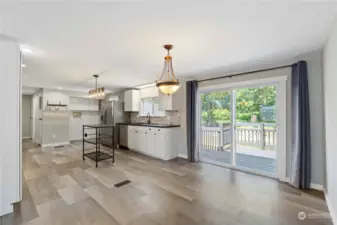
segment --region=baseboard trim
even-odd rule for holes
[[[70,139],[70,143],[72,141],[82,141],[83,139],[81,136],[80,138],[76,138]],[[95,136],[91,136],[93,138],[97,138]]]
[[[310,188],[313,189],[320,191],[324,191],[324,189],[323,185],[312,183],[310,183]]]
[[[320,191],[324,191],[324,186],[320,184],[312,183],[310,183],[310,188],[316,190]],[[290,178],[288,177],[287,176],[284,182],[286,183],[290,183]]]
[[[188,159],[188,156],[185,154],[178,154],[178,156],[179,158]]]
[[[22,137],[22,139],[31,139],[33,137]]]
[[[326,191],[324,191],[325,197],[326,202],[329,210],[330,215],[333,225],[337,225],[337,216],[334,211],[332,207],[332,205],[330,201],[329,197]]]
[[[73,141],[82,141],[84,139],[80,138],[76,139],[78,138],[74,139],[71,139],[70,142]]]
[[[55,147],[64,145],[68,145],[71,143],[69,142],[61,142],[63,143],[58,143],[48,144],[44,144],[40,147],[45,147],[43,148],[48,147]]]

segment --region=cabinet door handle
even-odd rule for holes
[[[151,128],[148,129],[151,130]]]
[[[160,131],[160,129],[157,130]]]

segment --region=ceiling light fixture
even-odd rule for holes
[[[168,45],[164,45],[164,47],[167,51],[167,56],[164,57],[165,61],[164,64],[164,68],[161,75],[160,80],[156,81],[156,85],[162,93],[170,95],[171,94],[172,94],[178,90],[180,86],[180,84],[178,80],[175,76],[172,65],[172,58],[170,55],[170,51],[173,47],[173,45],[167,44]]]
[[[27,66],[25,64],[21,64],[21,65],[23,68]]]
[[[89,98],[101,99],[104,98],[105,94],[104,89],[104,87],[102,87],[98,88],[97,84],[97,80],[99,76],[100,75],[93,75],[93,76],[95,80],[95,89],[89,90]]]

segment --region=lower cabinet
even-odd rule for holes
[[[138,134],[139,134],[139,151],[145,153],[146,155],[147,151],[147,132],[142,130],[140,130]]]
[[[159,132],[154,134],[154,146],[156,146],[160,147],[160,151],[159,149],[155,152],[155,156],[162,159],[166,158],[166,154],[165,153],[167,152],[166,148],[166,142],[167,144],[166,138],[164,133],[159,133]]]
[[[146,149],[147,147],[146,151],[149,155],[154,156],[155,156],[155,148],[154,137],[154,133],[153,128],[147,128],[145,140],[146,144]]]
[[[177,134],[176,130],[180,128],[160,128],[146,127],[128,126],[128,145],[129,149],[137,151],[144,154],[148,155],[165,160],[176,158],[178,156],[177,151],[177,140],[175,135]]]
[[[128,126],[128,148],[134,150],[138,150],[139,148],[140,143],[139,132],[136,128],[137,127],[132,126]]]

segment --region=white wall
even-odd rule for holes
[[[150,86],[152,87],[141,88],[140,91],[140,98],[150,98],[159,97],[159,89],[155,86]]]
[[[336,100],[337,96],[337,19],[332,28],[332,32],[327,42],[324,47],[323,56],[323,70],[324,74],[323,78],[324,84],[324,95],[325,117],[325,131],[326,141],[325,145],[326,151],[326,163],[327,201],[330,209],[330,213],[334,217],[336,225],[337,205],[337,170],[335,166],[337,158],[337,138],[336,134],[337,120],[337,104]]]
[[[60,104],[58,103],[69,105],[69,95],[65,93],[62,91],[46,89],[43,89],[43,107],[42,109],[44,110],[47,104],[47,102],[50,104]]]
[[[21,64],[20,47],[16,40],[6,36],[0,35],[0,102],[4,109],[0,110],[0,124],[3,129],[1,129],[0,140],[1,145],[0,152],[0,216],[12,212],[13,208],[12,204],[20,200],[21,186],[21,170],[22,166],[21,157],[21,127],[20,123],[21,117],[20,113],[21,101]]]
[[[311,169],[312,177],[312,184],[324,185],[324,135],[323,104],[322,73],[322,50],[317,50],[291,59],[273,60],[269,62],[264,62],[258,61],[254,64],[249,64],[237,65],[237,69],[233,68],[227,71],[213,71],[196,74],[193,79],[200,80],[206,78],[215,77],[256,70],[291,64],[301,60],[307,61],[308,68],[309,90],[311,117],[310,124],[311,122],[311,139],[312,151],[311,149],[312,157],[312,171]],[[179,154],[183,156],[187,155],[186,121],[186,80],[180,80],[182,84],[180,88],[173,96],[173,100],[179,107],[180,118],[182,130],[180,142]]]
[[[114,93],[110,93],[106,95],[105,100],[110,101],[117,101],[124,102],[124,91],[120,91],[122,92]]]
[[[63,144],[68,142],[71,140],[78,140],[82,139],[82,125],[87,124],[100,124],[100,115],[96,106],[96,111],[89,111],[89,105],[85,105],[81,106],[77,101],[71,101],[71,97],[80,98],[88,98],[88,93],[67,91],[61,90],[43,89],[43,109],[46,107],[47,103],[53,104],[57,104],[59,103],[68,105],[69,112],[68,113],[68,132],[56,133],[52,131],[57,129],[55,124],[54,129],[49,129],[54,126],[43,126],[45,130],[44,129],[43,135],[44,135],[42,144],[49,145],[59,144],[61,143]],[[73,111],[77,112],[81,112],[81,118],[73,118]],[[114,96],[122,96],[122,94],[120,93]],[[58,140],[58,143],[54,143],[53,140]],[[72,103],[77,102],[72,108]],[[89,104],[89,101],[94,101],[91,99],[87,99]],[[86,101],[83,101],[84,104],[87,104]],[[48,135],[48,137],[45,136]]]
[[[95,124],[100,124],[100,116],[99,112],[87,112],[83,111],[82,113],[81,111],[81,117],[79,118],[74,118],[72,114],[72,112],[70,112],[70,126],[69,124],[70,130],[70,140],[82,140],[82,125]]]

